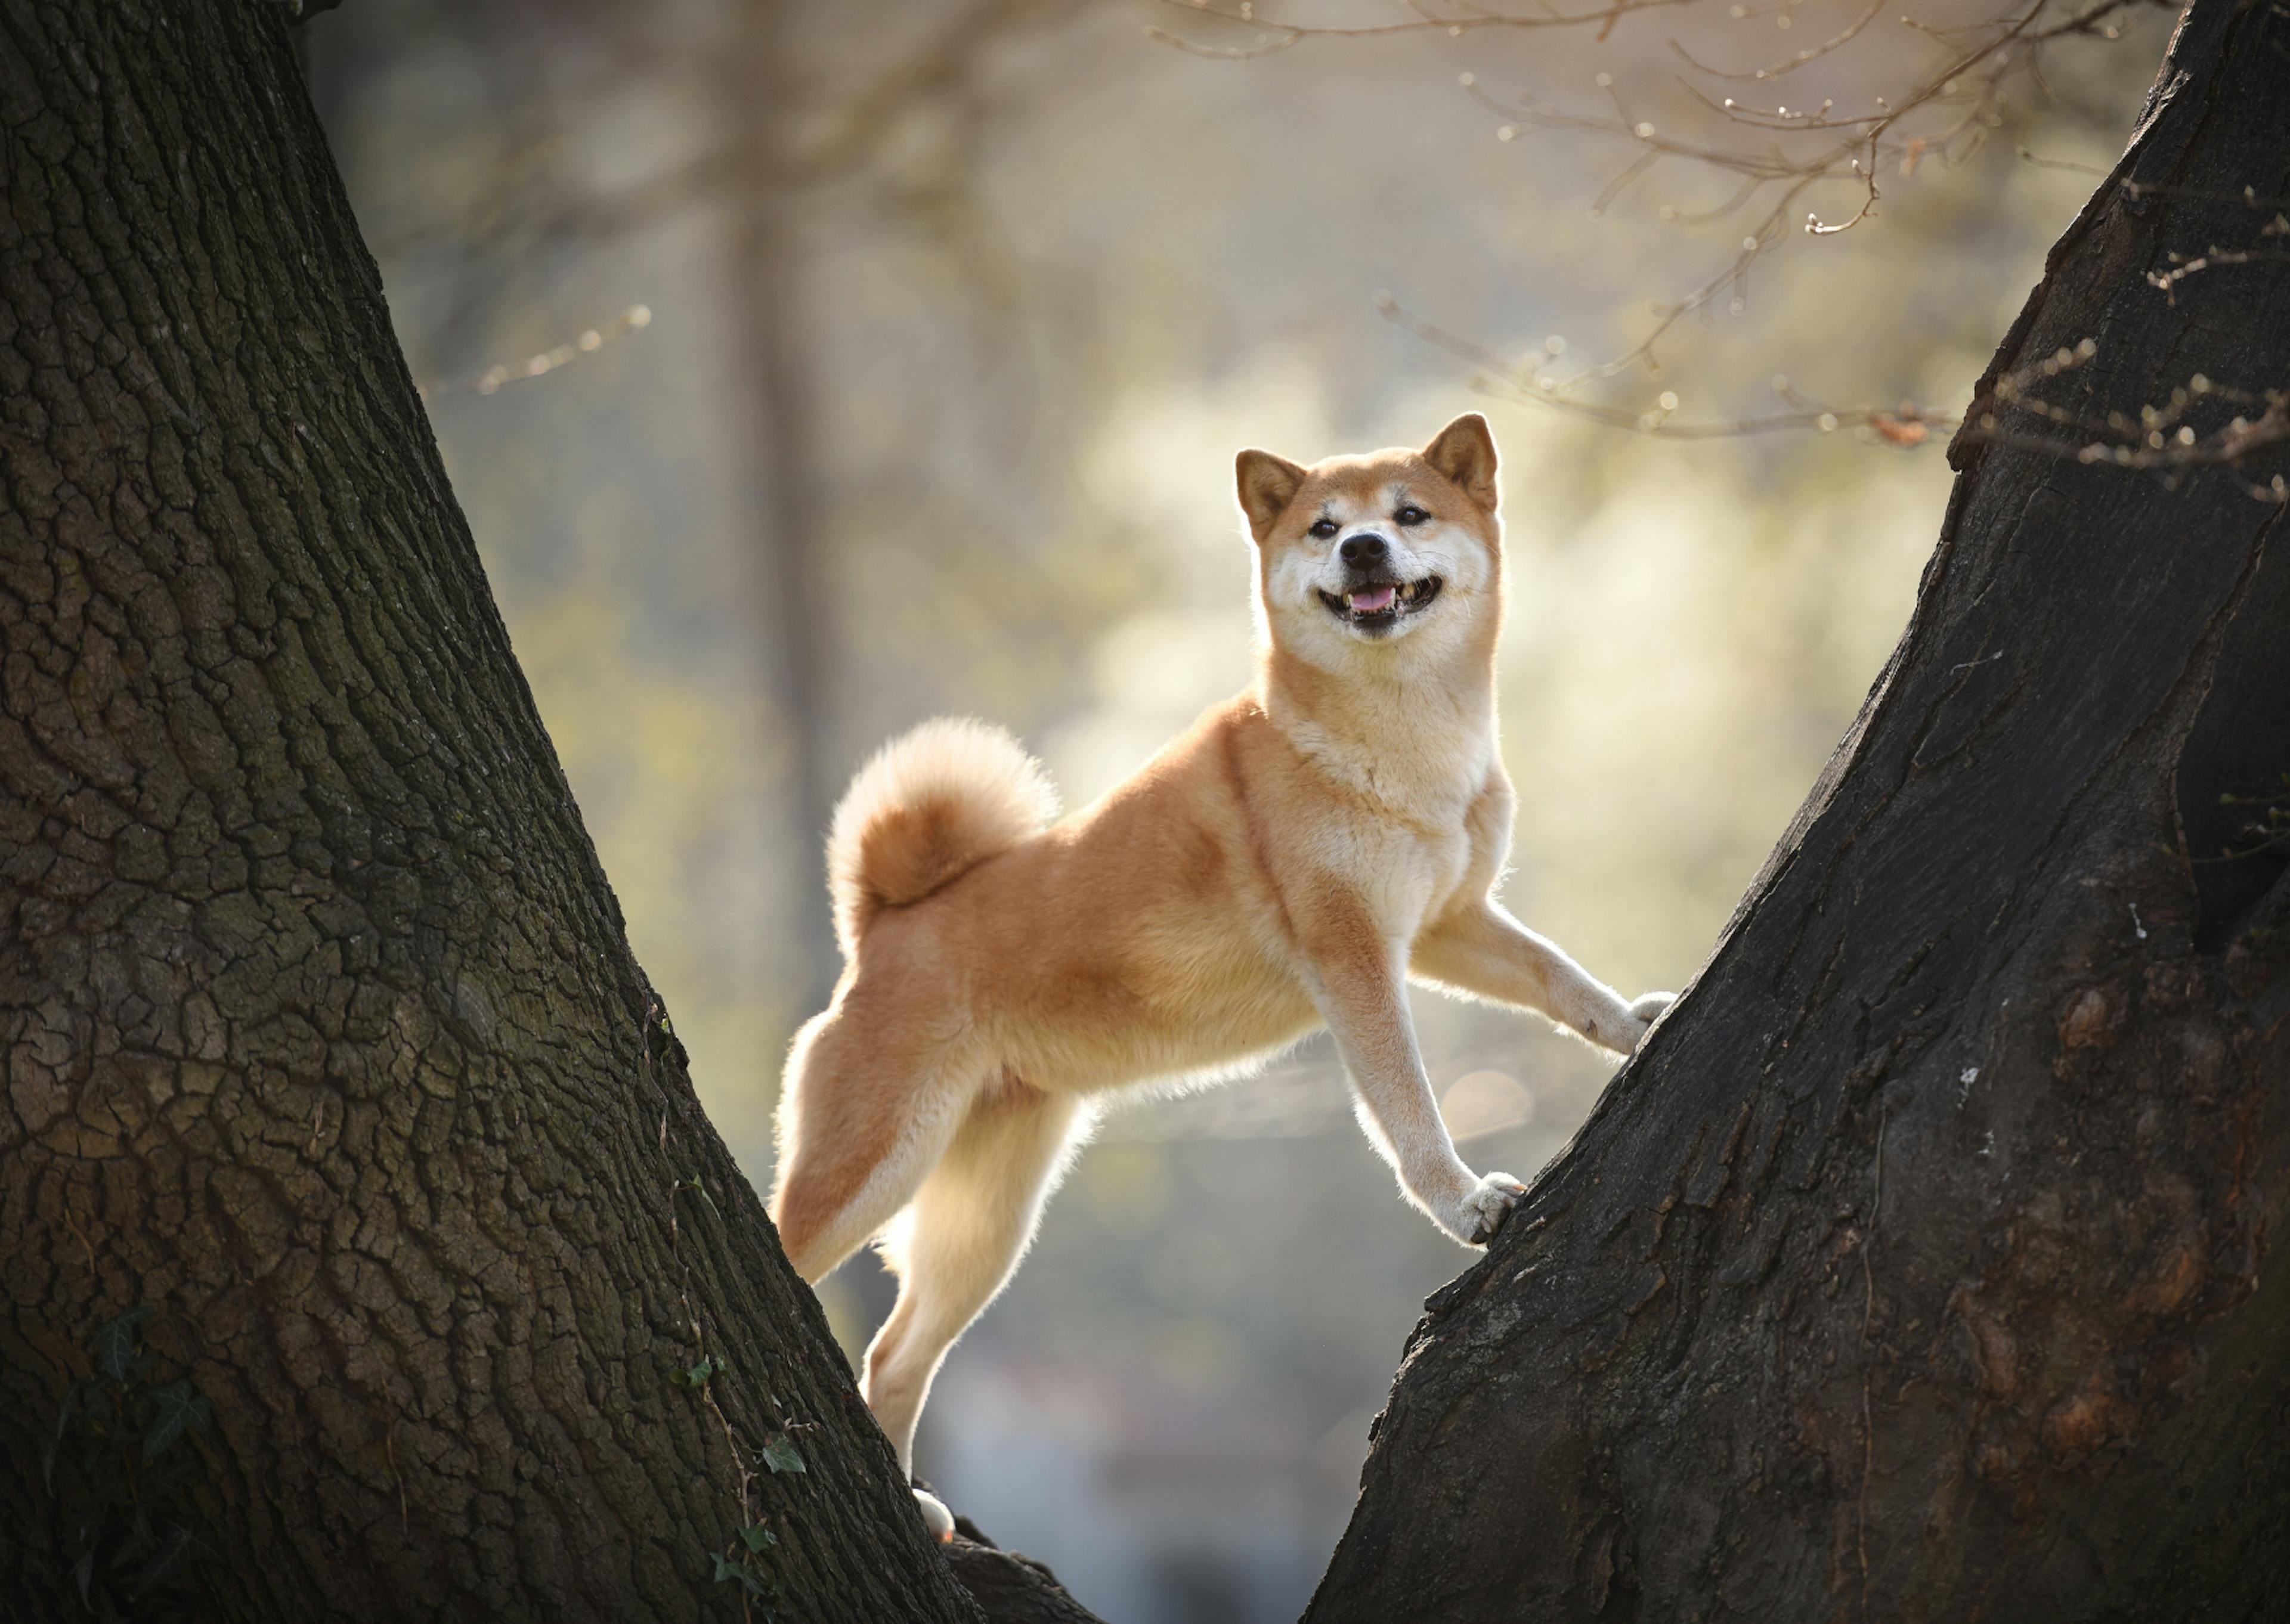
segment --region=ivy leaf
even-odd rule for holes
[[[807,1467],[789,1436],[782,1431],[774,1431],[767,1435],[762,1453],[763,1461],[773,1474],[789,1473],[806,1473]]]
[[[717,1356],[705,1356],[688,1367],[676,1367],[669,1372],[669,1379],[676,1384],[696,1388],[703,1386],[715,1375],[725,1368],[726,1362]]]
[[[764,1524],[759,1523],[741,1528],[738,1536],[749,1552],[758,1554],[778,1543],[776,1536]]]
[[[730,1562],[720,1553],[711,1553],[715,1566],[714,1579],[717,1583],[736,1582],[757,1599],[767,1599],[767,1594],[753,1572],[744,1565]]]
[[[140,1502],[136,1508],[128,1536],[107,1561],[107,1567],[114,1570],[140,1560],[148,1553],[158,1548],[159,1541],[157,1534],[151,1524],[148,1508]]]
[[[154,1311],[151,1305],[145,1304],[132,1308],[98,1329],[94,1340],[95,1364],[99,1372],[115,1381],[125,1383],[137,1373],[140,1359],[137,1348],[139,1327]]]
[[[130,1585],[130,1594],[138,1597],[148,1596],[169,1584],[194,1563],[220,1559],[221,1553],[192,1527],[175,1524],[160,1543],[156,1556],[139,1572]]]
[[[122,1412],[115,1388],[94,1377],[83,1379],[80,1384],[82,1390],[81,1413],[89,1429],[100,1437],[107,1436]]]
[[[212,1406],[207,1399],[194,1393],[189,1380],[181,1380],[154,1390],[150,1396],[153,1418],[142,1441],[142,1460],[148,1464],[189,1430],[204,1430],[212,1420]]]
[[[196,1452],[175,1449],[145,1468],[143,1474],[143,1493],[157,1495],[172,1503],[199,1464]]]
[[[68,1388],[60,1406],[55,1430],[44,1452],[42,1461],[44,1491],[52,1493],[54,1468],[64,1440],[68,1432],[73,1414],[79,1404],[84,1384],[84,1380],[74,1381]]]
[[[720,1220],[722,1215],[704,1185],[700,1175],[695,1173],[687,1179],[677,1180],[672,1189],[688,1189],[696,1194],[711,1212]]]

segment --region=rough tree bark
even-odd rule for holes
[[[2290,522],[2227,468],[2189,469],[2176,484],[1973,436],[1952,449],[1959,477],[1910,627],[1845,743],[1700,977],[1478,1265],[1429,1302],[1377,1431],[1357,1510],[1308,1620],[2280,1619],[2290,1599],[2290,1272],[2265,1263],[2290,1193],[2290,888],[2279,848],[2214,861],[2234,823],[2219,796],[2276,788],[2290,763]],[[2254,389],[2290,386],[2290,260],[2266,227],[2290,188],[2290,16],[2238,0],[2193,0],[2127,154],[2063,238],[1984,383],[2093,338],[2096,357],[2030,389],[2091,420],[2165,402],[2194,374]],[[2185,278],[2169,298],[2146,277],[2214,244],[2262,253]],[[2080,440],[2052,420],[1999,405],[2001,436]],[[2236,409],[2196,397],[2190,420],[2208,435]]]
[[[511,652],[389,326],[377,280],[292,68],[281,6],[248,0],[4,0],[0,31],[0,1614],[69,1617],[70,1515],[44,1489],[42,1456],[93,1326],[139,1303],[163,1377],[187,1376],[214,1409],[190,1494],[220,1546],[202,1618],[736,1619],[741,1588],[710,1578],[742,1524],[775,1535],[753,1570],[788,1616],[809,1620],[973,1620],[750,1188],[695,1104],[682,1053],[640,969]],[[695,1387],[669,1380],[709,1355],[729,1369]]]

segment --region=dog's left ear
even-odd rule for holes
[[[1297,464],[1262,450],[1248,449],[1237,453],[1236,462],[1237,497],[1256,542],[1262,543],[1302,484],[1308,471]]]
[[[1493,514],[1497,505],[1497,454],[1489,428],[1483,415],[1474,412],[1459,416],[1440,431],[1421,453],[1426,462],[1460,488],[1482,509]]]

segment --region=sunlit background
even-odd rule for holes
[[[1229,489],[1234,450],[1257,444],[1297,459],[1423,439],[1459,410],[1488,410],[1503,453],[1512,601],[1500,670],[1506,759],[1522,793],[1509,906],[1628,993],[1688,981],[1878,672],[1907,615],[1948,494],[1940,435],[1905,449],[1864,428],[1678,444],[1475,388],[1474,364],[1387,318],[1377,295],[1530,372],[1613,356],[1738,254],[1757,212],[1691,223],[1731,182],[1684,163],[1659,165],[1596,215],[1598,195],[1637,156],[1611,132],[1524,127],[1489,102],[1520,94],[1611,115],[1606,71],[1648,120],[1677,111],[1681,32],[1703,63],[1746,70],[1839,35],[1862,15],[1856,0],[1679,7],[1596,31],[1477,29],[1317,41],[1238,61],[1193,54],[1261,44],[1261,34],[1169,5],[1041,0],[746,5],[739,0],[353,0],[301,30],[307,70],[516,648],[649,972],[667,998],[708,1109],[761,1188],[784,1044],[833,977],[818,841],[841,782],[885,736],[936,713],[988,716],[1028,738],[1078,806],[1250,674],[1249,556]],[[1117,1110],[1058,1198],[1016,1283],[952,1355],[924,1423],[919,1469],[998,1541],[1037,1556],[1115,1624],[1293,1619],[1346,1519],[1368,1432],[1423,1299],[1468,1260],[1398,1197],[1351,1121],[1340,1070],[1322,1039],[1231,1091]],[[2168,18],[2136,14],[2121,43],[2066,41],[1971,140],[1885,169],[1876,215],[1837,236],[1775,232],[1735,290],[1588,398],[1675,423],[1758,414],[1783,399],[1956,412],[2064,227],[2135,119]],[[1586,1113],[1609,1067],[1540,1021],[1418,997],[1427,1060],[1468,1161],[1531,1177]],[[1886,17],[1843,48],[1756,93],[1861,99],[1947,60],[1952,39]],[[853,1354],[888,1303],[887,1282],[862,1258],[821,1292]],[[1832,183],[1808,205],[1842,220],[1862,199]],[[1417,14],[1365,4],[1316,15],[1374,23]]]

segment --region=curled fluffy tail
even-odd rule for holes
[[[835,812],[828,848],[829,876],[838,939],[846,958],[879,910],[918,901],[991,856],[1037,834],[1058,816],[1057,794],[1042,767],[1006,731],[973,719],[941,719],[928,722],[886,746],[859,772]]]

